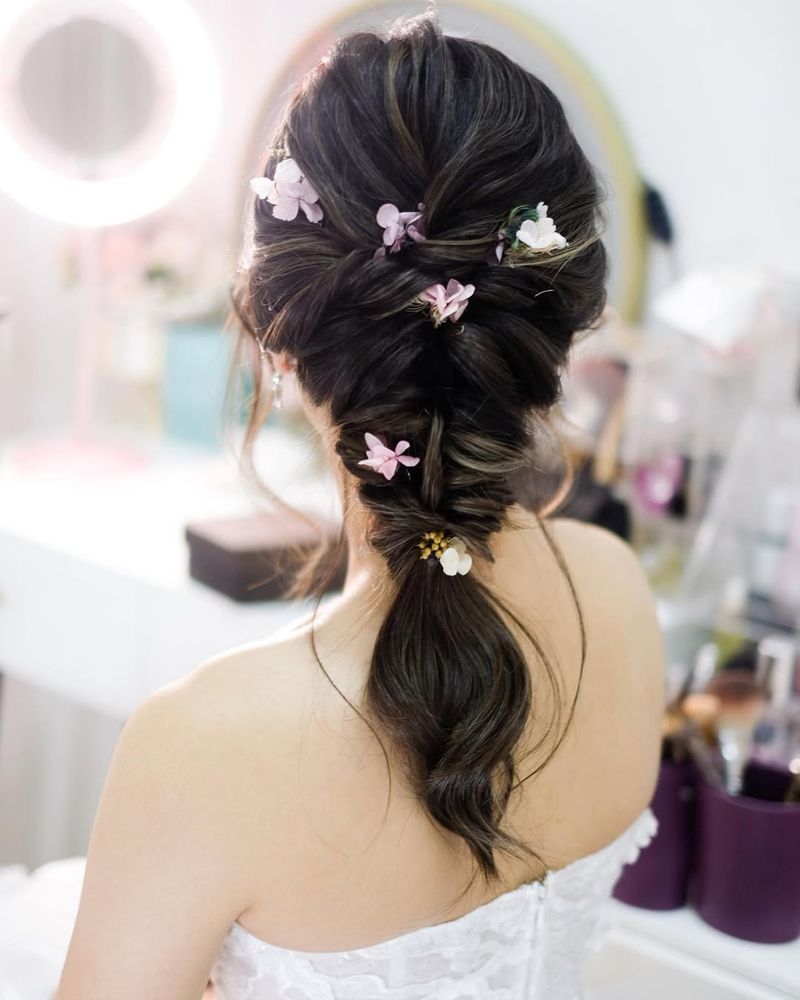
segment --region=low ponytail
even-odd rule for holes
[[[377,638],[366,690],[366,708],[371,718],[388,734],[394,746],[406,750],[405,764],[413,789],[435,821],[465,841],[486,880],[498,878],[495,851],[535,854],[523,843],[500,829],[516,777],[514,752],[529,718],[532,696],[529,670],[522,652],[491,595],[472,573],[448,578],[432,560],[429,566],[420,562],[405,571]]]

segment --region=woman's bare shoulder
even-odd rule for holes
[[[593,558],[601,557],[605,560],[629,561],[640,567],[638,556],[632,546],[617,534],[599,525],[568,517],[547,518],[544,523],[561,546],[567,547],[574,556],[578,557],[578,562],[583,561],[580,557],[584,555]]]
[[[584,722],[601,740],[611,742],[610,734],[615,728],[626,745],[620,748],[624,753],[637,751],[638,780],[632,794],[642,802],[648,801],[655,782],[660,758],[661,726],[666,690],[664,640],[655,596],[636,550],[627,541],[599,526],[564,518],[549,522],[552,535],[575,581],[587,632],[588,655],[585,673]]]
[[[580,598],[590,615],[604,623],[606,632],[621,628],[625,637],[625,645],[640,657],[645,657],[653,675],[663,677],[664,667],[661,626],[659,622],[656,598],[637,552],[627,541],[601,526],[566,518],[559,518],[548,522],[551,534],[576,581]]]
[[[611,620],[618,611],[627,625],[632,624],[630,611],[638,612],[637,622],[642,625],[642,634],[659,632],[655,597],[641,561],[635,549],[620,536],[601,526],[568,518],[557,518],[546,522],[551,535],[572,573],[576,575],[582,586],[584,596],[591,601],[599,601],[604,612]]]

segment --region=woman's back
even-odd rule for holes
[[[210,662],[190,681],[224,710],[235,712],[241,742],[286,760],[285,783],[266,800],[259,793],[259,765],[232,773],[233,798],[241,803],[239,835],[231,847],[243,866],[242,879],[252,887],[252,900],[238,918],[239,929],[281,948],[329,952],[364,948],[430,925],[453,920],[505,893],[604,848],[638,820],[652,797],[659,757],[663,670],[658,629],[646,582],[630,548],[606,531],[576,522],[556,520],[549,526],[575,581],[587,635],[587,654],[574,717],[561,747],[540,774],[524,782],[512,798],[507,821],[541,855],[545,866],[504,859],[499,867],[505,886],[487,893],[479,882],[454,908],[447,906],[466,884],[473,867],[463,843],[432,824],[404,781],[402,769],[393,763],[390,796],[385,760],[372,733],[341,695],[358,706],[376,626],[361,602],[334,609],[315,629],[318,654],[339,695],[312,657],[306,629],[273,643],[245,646]],[[580,633],[574,604],[563,576],[538,527],[531,525],[501,537],[494,578],[546,645],[560,667],[569,702],[574,697],[580,663]],[[551,713],[546,685],[539,687],[533,667],[534,716],[525,748],[539,740]],[[272,745],[263,733],[266,702],[281,705],[283,746]],[[538,760],[534,755],[519,773],[531,771]]]

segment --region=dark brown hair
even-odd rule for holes
[[[412,786],[435,823],[464,839],[486,881],[499,880],[495,851],[539,856],[500,826],[518,773],[514,754],[532,711],[531,681],[520,641],[528,642],[554,692],[560,722],[563,692],[539,641],[483,583],[476,572],[448,578],[435,559],[421,560],[418,542],[427,530],[462,538],[472,556],[492,561],[491,537],[509,523],[509,507],[520,499],[516,483],[533,462],[540,418],[560,399],[561,375],[574,335],[599,320],[606,302],[607,261],[599,230],[601,187],[555,95],[543,82],[488,44],[443,34],[434,13],[397,20],[385,35],[362,29],[340,39],[290,98],[262,169],[268,177],[288,151],[319,195],[323,222],[276,220],[267,201],[254,199],[252,262],[235,283],[231,300],[240,336],[232,373],[258,340],[270,352],[287,352],[296,358],[299,384],[314,405],[325,407],[334,429],[336,452],[369,515],[368,541],[386,560],[393,599],[376,641],[364,698],[369,725],[388,737],[403,761]],[[569,245],[549,253],[508,252],[499,264],[494,255],[497,233],[516,206],[535,206],[542,200]],[[386,201],[411,212],[422,202],[426,239],[375,260],[382,234],[375,212]],[[476,285],[462,318],[433,327],[429,313],[412,308],[415,298],[428,286],[451,278]],[[422,461],[416,468],[401,468],[390,482],[360,464],[366,430],[392,444],[406,438]],[[261,364],[257,364],[245,441],[247,452],[263,420]],[[545,529],[547,539],[578,600],[562,556]]]

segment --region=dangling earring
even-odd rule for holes
[[[259,339],[258,344],[262,362],[266,361],[272,370],[271,382],[272,394],[272,406],[277,410],[282,409],[282,383],[283,375],[280,371],[275,369],[274,362],[271,354],[265,347],[262,341]]]
[[[280,371],[274,371],[271,379],[272,391],[272,405],[276,410],[280,410],[282,407],[282,382],[283,376]]]

